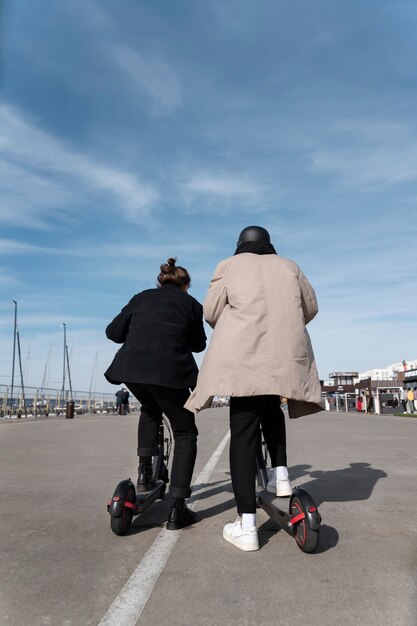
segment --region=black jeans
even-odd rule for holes
[[[230,428],[231,432],[230,451],[230,466],[232,485],[237,507],[238,513],[256,513],[255,481],[256,477],[256,455],[261,436],[260,425],[270,455],[272,467],[287,465],[286,448],[286,435],[284,414],[281,408],[279,396],[267,395],[263,396],[232,397],[230,401]]]
[[[189,388],[177,389],[156,385],[136,383],[125,383],[128,388],[141,404],[140,415],[138,426],[138,446],[137,450],[138,456],[154,456],[158,454],[158,429],[164,413],[170,421],[175,443],[171,472],[169,493],[172,498],[188,498],[192,492],[190,488],[197,450],[197,440],[198,432],[195,422],[194,414],[183,407],[190,394]]]

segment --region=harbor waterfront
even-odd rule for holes
[[[318,552],[307,555],[260,510],[257,516],[261,549],[249,555],[236,550],[222,539],[223,524],[234,519],[235,512],[229,472],[228,445],[223,449],[208,480],[193,486],[198,523],[180,532],[175,546],[163,566],[152,590],[148,591],[139,618],[127,614],[125,624],[169,625],[289,625],[298,620],[310,625],[408,626],[417,622],[417,522],[413,507],[417,497],[416,419],[403,416],[365,414],[327,411],[295,420],[287,420],[289,473],[294,486],[304,485],[312,495],[324,520]],[[136,517],[128,536],[119,538],[111,532],[106,503],[118,481],[129,476],[135,479],[137,413],[118,415],[110,413],[84,414],[68,419],[1,420],[0,426],[0,470],[4,504],[0,525],[1,564],[0,623],[11,626],[34,625],[99,625],[124,588],[140,594],[151,572],[145,569],[142,578],[134,584],[134,574],[150,554],[161,560],[158,537],[167,517],[168,500],[155,503],[143,516]],[[228,409],[224,407],[205,410],[196,417],[199,429],[198,454],[194,478],[199,477],[228,432]]]
[[[34,418],[61,416],[66,416],[70,408],[72,413],[76,414],[117,413],[115,393],[68,390],[53,388],[28,387],[14,386],[14,395],[11,397],[11,387],[6,385],[0,385],[0,420],[5,419]],[[325,410],[330,411],[351,413],[366,412],[366,398],[363,410],[358,410],[356,393],[339,393],[324,395],[323,399]],[[402,411],[402,407],[399,399],[400,395],[396,387],[394,393],[387,393],[387,383],[381,391],[377,389],[373,409],[374,413],[389,414],[394,414]],[[228,405],[230,399],[226,396],[215,396],[211,406],[215,407]],[[131,411],[137,411],[140,407],[139,402],[130,394],[129,403]],[[72,403],[72,408],[67,406]],[[282,408],[286,408],[285,402]],[[396,401],[392,402],[393,397]]]
[[[115,393],[68,390],[49,388],[26,387],[14,386],[14,392],[12,397],[10,386],[0,385],[0,419],[38,418],[65,415],[69,412],[77,414],[116,413],[116,400]],[[130,407],[132,411],[138,410],[139,404],[134,397],[130,396]]]

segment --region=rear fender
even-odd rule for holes
[[[110,501],[108,505],[108,512],[114,517],[121,517],[123,512],[124,507],[126,502],[130,502],[132,504],[136,505],[136,494],[135,487],[133,483],[130,479],[127,479],[122,481],[118,484]],[[129,499],[129,491],[133,488],[134,500],[130,495]]]
[[[306,490],[300,487],[296,487],[293,491],[291,498],[298,497],[302,505],[305,515],[308,520],[310,528],[315,531],[319,530],[321,522],[321,516],[319,512],[318,507],[316,506],[312,497]],[[291,509],[291,501],[290,503],[290,511]]]

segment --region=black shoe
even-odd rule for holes
[[[172,508],[169,515],[167,525],[167,529],[172,530],[177,530],[195,523],[197,519],[196,513],[190,510],[183,501],[181,505],[175,504]]]
[[[153,471],[151,463],[140,463],[138,469],[137,492],[141,493],[148,492],[152,489],[155,483],[153,476]]]

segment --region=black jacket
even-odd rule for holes
[[[113,384],[140,383],[155,384],[173,388],[195,387],[198,371],[192,352],[202,352],[206,345],[206,337],[203,325],[203,311],[200,303],[173,283],[158,288],[146,290],[134,296],[130,301],[106,328],[106,336],[114,342],[124,344],[116,354],[112,363],[105,373],[106,379]]]

